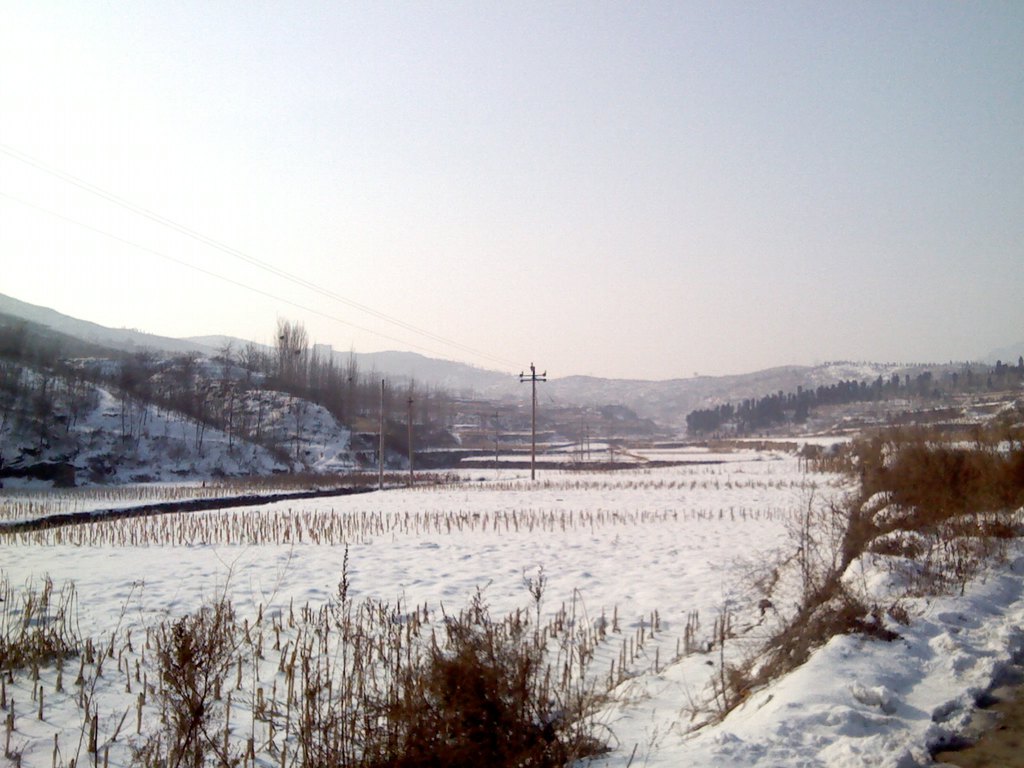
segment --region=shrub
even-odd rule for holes
[[[446,647],[433,646],[424,665],[408,669],[402,682],[400,699],[386,710],[397,739],[390,754],[372,765],[416,768],[431,766],[564,766],[574,760],[604,750],[586,730],[587,696],[567,697],[552,686],[543,661],[543,648],[534,642],[526,620],[491,621],[479,592],[466,612],[446,621]]]
[[[157,633],[157,664],[160,675],[162,716],[166,732],[148,739],[136,753],[136,761],[146,766],[176,767],[182,765],[204,765],[207,755],[215,755],[217,765],[230,765],[234,762],[219,734],[225,716],[219,700],[221,688],[234,662],[237,643],[235,637],[236,626],[233,609],[225,597],[212,604],[208,605],[169,624],[162,624]]]
[[[912,513],[912,518],[904,527],[919,528],[935,524],[954,516],[1019,508],[1024,502],[1024,447],[1014,441],[1000,440],[997,429],[994,435],[978,427],[972,448],[941,442],[932,434],[894,431],[855,443],[864,499],[876,493],[884,493],[892,504]]]

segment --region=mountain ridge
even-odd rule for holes
[[[682,427],[687,413],[695,409],[809,387],[827,386],[845,380],[873,380],[879,377],[915,375],[925,369],[936,372],[955,371],[971,365],[984,366],[982,362],[931,364],[911,364],[835,361],[812,366],[784,365],[741,374],[653,380],[608,378],[584,375],[550,376],[537,390],[541,402],[587,406],[622,405],[665,426]],[[338,365],[344,365],[353,354],[360,371],[441,388],[466,399],[519,400],[524,395],[519,376],[404,351],[388,351],[364,353],[338,351],[327,345],[314,345],[321,354],[329,350]],[[252,343],[222,334],[178,339],[127,329],[113,329],[0,294],[0,312],[49,326],[68,335],[128,352],[149,349],[173,353],[195,352],[208,356],[218,355],[229,342],[238,350]],[[996,350],[1008,358],[1017,346]]]

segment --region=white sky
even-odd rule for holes
[[[278,317],[304,321],[313,339],[346,350],[408,349],[516,373],[532,361],[550,374],[648,378],[730,373],[822,360],[939,361],[974,358],[1024,338],[1024,8],[1021,2],[698,3],[428,2],[51,2],[3,0],[0,10],[0,292],[98,323],[174,336],[222,333],[269,342]],[[234,250],[219,250],[129,210],[145,210]],[[126,203],[120,206],[43,169],[65,173]],[[238,253],[305,281],[306,287],[245,262]]]

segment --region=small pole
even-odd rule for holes
[[[385,380],[381,378],[380,397],[379,430],[379,446],[378,469],[378,489],[382,491],[383,487],[384,459],[384,448],[385,444],[384,433],[384,404]]]
[[[499,428],[500,424],[499,420],[500,416],[499,412],[495,411],[493,415],[495,431],[494,441],[495,457],[495,470],[497,471],[499,467]]]
[[[408,449],[409,471],[409,486],[412,487],[414,482],[413,447],[413,407],[414,399],[410,396],[407,401],[408,409]]]

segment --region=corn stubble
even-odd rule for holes
[[[595,733],[594,713],[602,695],[588,673],[598,635],[564,610],[540,628],[525,608],[503,617],[491,617],[482,591],[457,615],[350,597],[346,567],[333,599],[319,608],[303,606],[240,620],[224,595],[181,618],[169,619],[146,631],[144,639],[125,628],[100,644],[74,635],[73,586],[65,587],[58,602],[51,582],[20,595],[3,581],[4,599],[24,605],[24,615],[5,610],[2,675],[8,759],[21,760],[15,743],[19,719],[31,713],[14,709],[13,682],[28,677],[40,721],[45,717],[44,703],[73,701],[82,721],[77,739],[60,732],[54,736],[52,766],[107,764],[112,750],[134,765],[167,768],[210,765],[337,766],[517,765],[560,766],[604,750]],[[131,705],[112,716],[105,716],[111,684],[122,688]],[[73,683],[63,675],[68,662],[79,669]],[[24,620],[45,615],[47,622]]]

